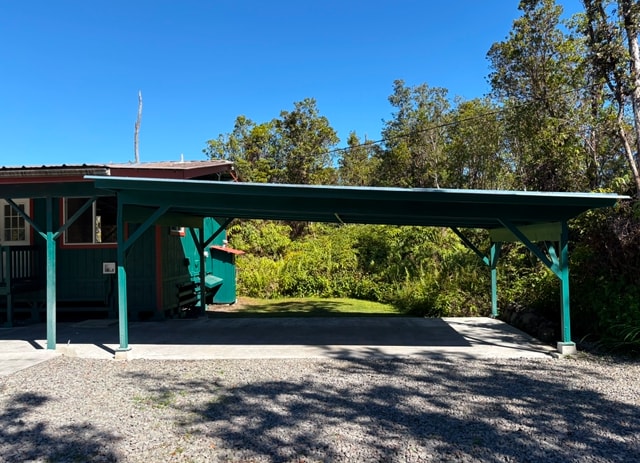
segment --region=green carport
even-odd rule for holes
[[[145,229],[167,216],[177,224],[201,223],[204,217],[214,217],[225,228],[235,219],[264,219],[348,223],[450,227],[483,261],[490,270],[492,285],[492,314],[497,317],[497,266],[502,242],[521,242],[558,277],[561,287],[561,339],[557,345],[559,353],[566,354],[576,351],[571,336],[570,318],[568,232],[567,221],[590,209],[612,206],[627,197],[613,194],[432,189],[415,189],[264,184],[129,178],[104,176],[86,176],[97,188],[116,193],[118,200],[118,301],[120,336],[119,352],[129,351],[126,287],[125,253]],[[464,234],[462,229],[488,229],[492,245],[486,256]],[[134,235],[125,238],[123,225],[128,222],[142,223]],[[213,239],[201,237],[201,251]]]

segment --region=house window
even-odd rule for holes
[[[73,222],[65,232],[65,244],[111,244],[117,242],[117,205],[115,197],[100,197]],[[87,202],[89,198],[65,198],[64,203],[64,213],[65,223]]]
[[[21,215],[6,201],[0,199],[0,244],[5,245],[26,245],[30,244],[30,227],[22,215]],[[29,199],[18,199],[13,201],[25,214],[29,214]]]

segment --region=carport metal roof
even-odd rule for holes
[[[613,194],[436,189],[414,189],[263,184],[130,178],[103,176],[86,176],[97,188],[118,193],[118,269],[120,332],[120,351],[128,351],[125,251],[148,226],[157,223],[198,227],[204,217],[216,217],[222,224],[220,231],[234,219],[241,218],[312,221],[322,222],[406,225],[449,227],[476,253],[491,270],[492,292],[492,313],[497,316],[497,266],[501,243],[507,241],[521,241],[560,279],[562,339],[557,345],[561,353],[575,352],[575,344],[571,341],[569,299],[568,230],[567,221],[590,209],[612,206],[625,197]],[[489,230],[492,242],[489,254],[485,256],[458,228],[477,228]],[[144,225],[126,241],[123,232],[125,222],[138,222]],[[210,238],[199,245],[202,253]],[[545,247],[535,245],[539,240],[547,242]]]
[[[518,227],[562,222],[570,219],[589,209],[611,206],[624,197],[613,194],[434,189],[417,189],[261,184],[203,181],[185,181],[97,176],[90,176],[96,187],[116,192],[123,204],[149,208],[168,206],[171,213],[186,216],[268,219],[347,223],[361,223],[495,229],[504,227],[503,222],[507,221]],[[140,209],[140,219],[144,218],[144,209]]]

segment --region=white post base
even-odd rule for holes
[[[557,345],[557,350],[560,355],[574,355],[577,353],[576,344],[572,342],[558,342]]]

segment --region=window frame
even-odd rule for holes
[[[32,234],[31,230],[32,228],[29,222],[22,217],[21,218],[23,222],[25,234],[25,240],[4,240],[5,228],[5,206],[8,206],[11,211],[15,212],[13,208],[6,200],[0,198],[0,245],[5,246],[28,246],[32,244]],[[24,206],[23,211],[26,215],[30,217],[32,206],[32,200],[29,198],[12,198],[14,203],[19,206]]]
[[[76,223],[72,224],[64,231],[60,246],[63,248],[117,248],[117,240],[106,242],[96,242],[96,214],[98,201],[107,199],[117,201],[116,196],[98,196],[83,214],[90,212],[92,228],[91,232],[92,242],[72,242],[68,241],[68,235],[69,229],[73,227]],[[60,224],[66,224],[67,219],[71,217],[75,212],[68,213],[68,199],[80,200],[82,204],[91,199],[88,195],[87,197],[65,197],[60,200]],[[113,226],[117,227],[117,217]]]

